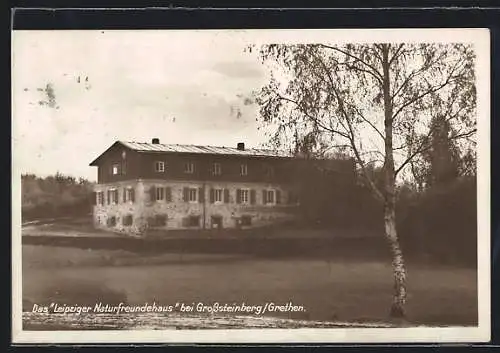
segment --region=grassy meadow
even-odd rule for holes
[[[179,301],[189,304],[196,302],[228,304],[244,302],[248,305],[262,305],[266,302],[284,304],[288,302],[305,307],[306,312],[298,313],[268,314],[286,318],[329,321],[386,322],[392,297],[392,273],[389,261],[379,260],[288,258],[255,257],[248,254],[142,253],[116,249],[84,249],[43,245],[30,245],[24,244],[22,257],[23,273],[23,306],[25,311],[30,311],[34,303],[39,304],[54,302],[65,304],[93,305],[97,302],[110,303],[124,302],[133,305],[156,302],[161,305],[169,305]],[[408,267],[408,320],[415,325],[477,325],[477,277],[475,269],[420,264],[409,262]]]

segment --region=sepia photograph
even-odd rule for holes
[[[13,341],[17,343],[155,343],[482,342],[490,340],[489,109],[490,62],[488,29],[354,29],[346,30],[160,30],[12,31],[12,177]]]

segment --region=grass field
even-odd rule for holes
[[[256,258],[244,255],[204,254],[139,254],[123,250],[89,250],[66,247],[23,245],[23,305],[29,311],[34,303],[94,304],[98,302],[117,302],[124,301],[131,305],[155,301],[163,306],[178,302],[191,303],[201,301],[205,303],[242,303],[259,305],[266,302],[285,303],[291,301],[306,308],[307,312],[281,316],[292,318],[314,320],[365,321],[387,321],[392,291],[392,274],[389,262],[382,261],[291,259]],[[477,325],[477,278],[475,269],[417,265],[409,263],[408,268],[408,314],[411,324],[440,325]]]

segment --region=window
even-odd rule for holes
[[[129,187],[124,189],[124,202],[134,202],[135,195],[134,195],[135,193],[133,188]]]
[[[172,192],[171,187],[166,187],[165,190],[165,199],[167,202],[171,202],[172,200]]]
[[[189,188],[188,191],[188,200],[191,202],[196,202],[197,200],[197,189],[195,188]]]
[[[214,192],[214,201],[217,202],[222,202],[223,200],[223,190],[221,189],[215,189]]]
[[[155,164],[155,171],[158,172],[164,172],[165,170],[165,163],[162,161],[156,161]]]
[[[96,203],[99,205],[103,205],[104,203],[104,193],[102,192],[97,192],[96,195],[97,198]]]
[[[275,203],[275,194],[274,190],[267,190],[266,192],[267,194],[266,199],[266,203],[272,204]]]
[[[119,173],[119,164],[113,164],[112,167],[112,175],[118,175]]]
[[[166,226],[167,220],[167,215],[163,214],[159,215],[156,215],[155,218],[155,225],[158,226]]]
[[[238,189],[237,192],[237,203],[248,203],[249,201],[249,190],[247,189]]]
[[[149,217],[147,221],[149,226],[152,227],[161,227],[166,226],[167,220],[167,215],[165,214],[159,214],[152,217]]]
[[[199,227],[200,223],[200,216],[196,216],[193,215],[189,216],[184,219],[185,225],[185,226],[190,227]]]
[[[244,214],[241,218],[241,226],[250,226],[252,222],[251,223],[252,219],[251,216],[245,215]]]
[[[199,187],[201,188],[184,187],[183,190],[183,196],[182,198],[184,202],[195,202],[199,201],[200,203],[204,202],[204,193],[203,188]]]
[[[221,175],[221,164],[219,163],[213,163],[213,169],[212,171],[213,175]]]
[[[133,219],[132,215],[127,215],[123,217],[122,222],[123,226],[131,226],[133,223]]]
[[[212,215],[211,218],[211,228],[215,229],[219,229],[223,228],[223,217],[219,215]]]
[[[118,202],[118,190],[116,189],[111,189],[109,190],[108,191],[108,204],[117,204]]]
[[[281,201],[281,194],[280,190],[263,190],[263,203],[266,204],[279,204]]]
[[[163,200],[164,198],[164,188],[159,187],[157,188],[156,189],[156,201]]]
[[[194,172],[194,163],[192,162],[186,162],[185,165],[184,172],[189,174],[193,174]]]
[[[114,216],[110,216],[112,217],[107,218],[107,226],[110,227],[114,227],[116,224],[116,217]]]
[[[241,164],[240,167],[240,175],[245,176],[249,173],[248,172],[247,164]]]

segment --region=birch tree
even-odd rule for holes
[[[385,237],[392,255],[392,265],[394,277],[394,292],[390,315],[394,317],[405,317],[405,305],[407,296],[405,263],[396,228],[395,193],[397,181],[405,178],[412,173],[407,172],[413,161],[432,146],[433,125],[429,123],[432,118],[438,116],[453,128],[453,134],[449,136],[449,140],[473,140],[476,132],[475,110],[476,100],[474,69],[475,54],[472,47],[465,44],[401,44],[376,43],[339,45],[321,44],[272,44],[249,48],[250,51],[257,50],[262,61],[269,68],[270,76],[268,83],[257,92],[255,99],[260,108],[260,114],[270,133],[270,143],[281,147],[300,142],[305,137],[314,142],[317,149],[327,153],[331,150],[350,154],[357,164],[361,175],[369,186],[374,197],[383,204]],[[383,182],[377,184],[370,172],[373,167],[382,168]]]

